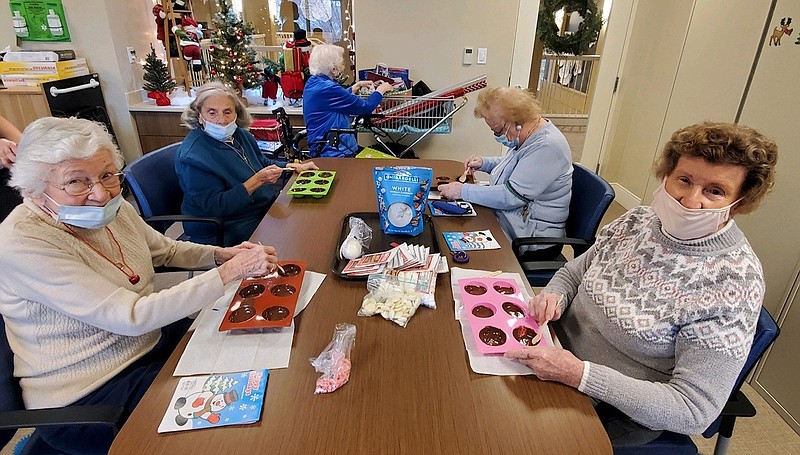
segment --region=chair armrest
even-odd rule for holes
[[[567,262],[559,261],[530,261],[528,262],[521,262],[520,265],[524,272],[530,272],[544,270],[557,270],[564,266]]]
[[[12,429],[77,424],[84,425],[89,424],[111,426],[119,429],[124,409],[119,406],[95,405],[88,406],[73,406],[61,408],[22,410],[0,412],[0,429]]]
[[[576,238],[560,237],[520,237],[512,241],[512,248],[516,256],[519,255],[519,249],[523,246],[547,244],[568,245],[583,247],[588,248],[594,243],[585,240]]]
[[[756,415],[756,409],[740,389],[734,397],[730,398],[726,403],[720,415],[723,416],[748,417],[752,417]]]
[[[224,222],[222,219],[213,217],[202,217],[186,215],[160,215],[143,218],[148,224],[162,222],[194,222],[210,224],[215,224],[217,227],[216,231],[217,242],[215,243],[219,246],[224,245]]]

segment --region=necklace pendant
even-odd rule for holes
[[[140,276],[138,275],[133,275],[129,277],[129,282],[134,285],[138,283],[140,280]]]

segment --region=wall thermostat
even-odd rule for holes
[[[473,48],[467,47],[465,47],[463,51],[462,63],[465,65],[471,65],[473,60]]]

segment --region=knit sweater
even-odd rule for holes
[[[223,295],[223,285],[217,270],[202,274],[166,290],[153,292],[154,266],[212,267],[214,247],[175,241],[163,236],[145,224],[130,204],[124,201],[116,218],[108,226],[113,238],[106,229],[73,228],[77,235],[93,245],[114,262],[124,262],[141,278],[137,284],[130,284],[129,277],[65,229],[65,225],[56,221],[26,198],[0,226],[0,314],[4,317],[9,344],[14,354],[14,376],[19,377],[26,408],[60,407],[72,403],[95,390],[154,347],[160,338],[160,328],[200,310]]]
[[[688,434],[701,433],[719,415],[743,366],[749,352],[765,290],[762,267],[742,232],[732,219],[718,232],[702,239],[681,241],[661,232],[661,223],[650,207],[642,206],[632,210],[602,230],[594,246],[559,271],[544,290],[565,295],[562,318],[555,325],[564,346],[585,363],[584,373],[579,390],[619,409],[635,421],[649,428]]]
[[[490,186],[464,185],[462,189],[462,198],[466,201],[493,208],[503,230],[511,240],[521,237],[563,237],[570,204],[572,184],[572,165],[570,148],[565,138],[555,125],[548,121],[544,126],[522,143],[518,150],[511,148],[504,157],[482,157],[483,165],[479,170],[490,173]],[[545,248],[552,245],[541,245],[527,248],[531,250]]]

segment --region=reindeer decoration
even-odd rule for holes
[[[792,35],[793,29],[789,29],[792,19],[791,17],[787,17],[780,20],[780,26],[775,27],[769,41],[769,45],[773,45],[773,42],[777,46],[781,46],[781,39],[784,34],[788,36]]]

